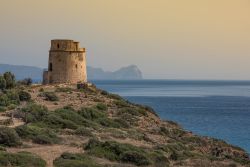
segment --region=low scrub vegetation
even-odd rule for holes
[[[39,96],[44,97],[45,100],[50,101],[59,101],[59,99],[57,95],[56,96],[55,92],[43,92],[39,94]]]
[[[92,158],[85,154],[77,154],[67,153],[63,153],[60,157],[54,160],[54,166],[57,167],[102,167],[96,163]]]
[[[23,91],[19,91],[19,93],[18,93],[20,101],[29,101],[31,99],[31,95],[27,92],[22,90]]]
[[[0,127],[0,145],[5,146],[11,147],[20,146],[22,144],[20,138],[14,129],[9,128],[5,127]]]
[[[0,152],[0,166],[3,167],[46,167],[46,162],[44,160],[37,156],[33,154],[26,152],[20,152],[15,154],[13,153],[9,153],[1,151]]]
[[[77,129],[76,128],[75,133],[76,135],[83,136],[92,137],[93,135],[90,129],[88,129],[85,127],[81,127]]]
[[[41,128],[36,126],[28,125],[24,125],[16,128],[16,132],[18,133],[21,138],[25,139],[29,139],[33,141],[34,143],[41,144],[54,144],[59,143],[60,139],[53,130],[52,130],[45,128]]]
[[[91,139],[87,145],[85,147],[86,152],[90,155],[108,159],[112,161],[116,161],[125,163],[129,163],[134,164],[138,166],[143,166],[152,164],[156,166],[158,166],[155,164],[159,164],[159,163],[167,165],[168,163],[167,158],[161,153],[156,153],[152,150],[148,150],[128,144],[123,144],[112,141],[101,142],[95,139]],[[160,160],[161,158],[161,162],[159,161],[157,162],[156,160]],[[150,154],[153,153],[155,154]]]
[[[69,93],[73,91],[73,89],[69,87],[60,87],[56,88],[55,92],[69,92]]]

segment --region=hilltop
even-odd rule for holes
[[[226,167],[249,166],[250,162],[248,154],[240,148],[228,144],[224,141],[207,137],[198,136],[181,128],[177,123],[170,121],[162,121],[151,107],[131,103],[121,97],[96,88],[94,84],[83,84],[78,86],[62,84],[58,85],[26,85],[20,84],[10,89],[2,90],[0,94],[0,125],[0,166],[42,167],[46,166],[65,167],[99,167],[104,166],[109,167],[132,167],[139,166],[162,167],[175,166],[196,167],[203,166]]]

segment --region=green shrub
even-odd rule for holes
[[[48,115],[43,122],[44,123],[46,124],[44,125],[50,128],[57,129],[77,129],[78,127],[78,125],[74,122],[70,120],[64,119],[59,116],[58,115],[53,113],[53,114]]]
[[[2,76],[0,76],[0,89],[3,90],[6,88],[6,81],[4,77]]]
[[[5,147],[4,146],[0,146],[0,151],[7,151]]]
[[[118,107],[120,108],[129,107],[129,103],[126,101],[122,99],[120,100],[118,100],[114,101],[114,104]]]
[[[45,134],[42,134],[38,135],[33,138],[33,142],[39,144],[53,144],[58,143],[58,138],[56,137],[52,137],[49,135]]]
[[[67,153],[63,153],[60,157],[54,160],[54,166],[57,167],[101,167],[100,165],[96,164],[96,162],[90,157],[85,154],[77,154]]]
[[[75,130],[75,134],[81,136],[86,136],[90,137],[94,135],[92,134],[91,130],[88,129],[84,127],[81,127]]]
[[[44,92],[44,88],[40,88],[39,91],[40,92]]]
[[[130,127],[130,123],[127,121],[121,118],[117,118],[113,120],[113,121],[119,125],[119,127],[125,128],[129,128]]]
[[[101,118],[95,121],[97,122],[101,125],[105,127],[106,127],[120,128],[122,126],[117,122],[116,122],[109,118],[106,117],[102,118]]]
[[[6,107],[0,106],[0,113],[3,112],[7,111],[6,110]]]
[[[121,161],[124,162],[131,163],[135,164],[139,166],[145,165],[149,165],[150,163],[148,158],[144,155],[140,153],[133,151],[128,151],[124,153],[121,156]]]
[[[57,87],[55,91],[58,92],[72,92],[74,90],[72,88],[68,87],[59,87],[58,89]]]
[[[101,94],[107,96],[109,93],[107,91],[103,90],[101,90]]]
[[[6,94],[0,94],[0,106],[8,106],[9,104],[9,100]]]
[[[132,107],[127,107],[119,109],[118,114],[119,115],[129,114],[135,116],[146,116],[147,114],[145,110],[140,109]]]
[[[31,99],[31,95],[27,92],[25,91],[21,91],[17,94],[19,94],[19,97],[20,101],[29,101]]]
[[[23,114],[22,119],[23,117],[23,119],[26,123],[42,121],[49,113],[47,108],[44,106],[38,105],[34,103],[29,103],[26,107],[21,110]]]
[[[14,74],[13,74],[10,72],[5,72],[4,74],[4,78],[6,82],[6,88],[9,89],[16,87],[15,86],[15,78]]]
[[[95,128],[96,127],[96,123],[92,121],[85,118],[76,111],[72,109],[68,108],[69,109],[64,108],[63,109],[59,109],[55,111],[50,113],[44,120],[43,122],[47,125],[46,126],[53,128],[57,128],[66,129],[64,128],[72,129],[76,129],[80,126],[91,127]]]
[[[169,136],[170,132],[168,131],[170,130],[165,127],[160,127],[159,133],[163,135]]]
[[[18,106],[14,104],[10,104],[7,108],[8,110],[12,110],[16,108]]]
[[[13,89],[14,90],[5,90],[3,95],[3,93],[0,94],[0,106],[6,106],[6,107],[12,104],[18,105],[19,104],[20,104],[19,96],[17,91]]]
[[[116,94],[108,94],[108,97],[112,99],[118,100],[122,100],[124,99],[120,96]]]
[[[17,82],[19,83],[17,84],[29,86],[32,85],[33,82],[31,78],[26,78]]]
[[[14,146],[12,147],[18,146],[22,144],[20,138],[14,129],[9,128],[5,127],[0,127],[0,145],[8,146],[10,147]]]
[[[46,167],[46,162],[44,160],[37,156],[27,152],[12,153],[4,152],[0,152],[0,166],[3,167],[38,167]]]
[[[147,153],[141,148],[128,144],[123,144],[112,141],[101,142],[95,139],[91,139],[87,145],[85,146],[85,150],[86,150],[88,154],[96,156],[102,158],[106,158],[112,161],[117,161],[129,163],[132,163],[139,166],[142,165],[148,165],[150,164],[150,160],[147,156]]]
[[[97,109],[99,110],[106,111],[108,109],[106,105],[102,103],[98,103],[96,106]]]
[[[41,95],[40,96],[44,97],[46,99],[44,100],[51,101],[58,101],[59,99],[57,95],[53,92],[43,92],[39,94]]]
[[[46,128],[42,128],[32,125],[23,125],[16,128],[16,132],[18,133],[21,138],[27,139],[31,139],[34,143],[41,144],[54,144],[59,143],[60,140],[58,136],[51,130]]]
[[[107,117],[107,114],[102,111],[100,111],[94,108],[82,108],[82,109],[78,111],[78,114],[85,118],[85,119],[92,120],[98,120],[96,119]]]
[[[152,161],[154,165],[152,166],[159,167],[169,167],[170,162],[169,161],[164,155],[161,151],[157,150],[158,151],[152,151],[149,156],[150,156],[150,158]]]

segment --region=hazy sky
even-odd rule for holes
[[[145,78],[184,79],[243,79],[250,80],[250,0],[0,0],[0,63],[18,64],[47,67],[48,52],[51,39],[58,38],[67,38],[80,41],[82,46],[87,48],[87,57],[88,65],[96,67],[100,67],[106,70],[114,70],[120,67],[132,64],[136,64],[143,72]]]

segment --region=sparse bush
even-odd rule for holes
[[[17,84],[29,86],[32,85],[33,82],[31,78],[26,78],[17,82],[19,83]]]
[[[98,103],[96,106],[97,109],[99,110],[106,111],[108,109],[106,105],[102,103]]]
[[[0,76],[0,89],[3,90],[6,88],[6,81],[4,77],[2,76]]]
[[[129,128],[130,126],[129,122],[121,118],[117,118],[113,120],[115,122],[120,125],[118,126],[124,128]]]
[[[6,95],[7,95],[10,102],[10,104],[19,104],[20,103],[19,94],[18,96],[18,91],[13,89],[12,90],[8,90],[6,93]]]
[[[58,92],[72,92],[74,90],[72,88],[68,87],[58,87],[58,89],[57,87],[55,91]]]
[[[146,116],[147,114],[145,110],[140,109],[132,107],[124,107],[126,108],[122,108],[118,111],[118,115],[131,114],[129,115],[138,116]]]
[[[109,118],[106,117],[102,118],[101,118],[95,121],[97,122],[101,125],[105,127],[106,127],[120,128],[122,126],[117,122],[116,122]]]
[[[38,167],[46,167],[46,162],[44,160],[37,156],[27,152],[23,152],[15,153],[1,152],[0,150],[0,166],[3,167]]]
[[[109,93],[107,91],[103,90],[102,89],[101,94],[107,96]]]
[[[16,128],[16,132],[18,133],[21,138],[26,139],[31,139],[34,143],[41,144],[54,144],[59,143],[60,139],[59,138],[52,130],[44,128],[42,128],[32,125],[23,125]]]
[[[81,127],[75,130],[75,134],[81,136],[85,136],[89,137],[93,136],[92,132],[90,132],[92,131],[84,127]]]
[[[9,104],[9,100],[6,94],[0,94],[0,106],[8,106]]]
[[[2,151],[6,151],[6,148],[2,146],[0,146],[0,153]]]
[[[177,161],[179,159],[178,156],[177,152],[175,151],[173,152],[172,152],[169,158],[172,160]]]
[[[19,93],[19,97],[20,101],[29,101],[31,98],[31,96],[28,92],[24,91],[19,91],[18,95]]]
[[[4,78],[6,82],[6,88],[9,89],[16,87],[15,86],[15,78],[14,74],[13,74],[10,72],[5,72],[4,74]]]
[[[12,147],[18,146],[22,144],[20,138],[14,129],[9,128],[5,127],[0,127],[0,145],[8,146],[10,147],[14,146]]]
[[[44,88],[40,88],[39,91],[40,92],[44,92]]]
[[[129,103],[126,102],[128,101],[126,101],[122,99],[123,100],[118,100],[114,101],[114,104],[118,107],[120,108],[129,107]]]
[[[168,129],[165,127],[160,127],[160,131],[159,129],[160,134],[169,136],[170,133],[169,129]]]
[[[61,118],[61,117],[56,114],[52,113],[54,114],[49,114],[43,121],[44,126],[49,127],[47,128],[60,129],[77,129],[78,127],[78,125],[74,122],[70,120]]]
[[[35,122],[42,121],[48,114],[48,109],[46,107],[32,103],[31,103],[26,106],[26,107],[21,110],[23,113],[22,117],[25,122],[27,123],[31,122]]]
[[[100,111],[94,108],[82,108],[82,109],[78,111],[78,114],[85,118],[85,119],[92,120],[98,120],[96,119],[107,117],[106,113],[105,113],[102,111]]]
[[[142,165],[148,165],[150,164],[150,160],[147,156],[147,153],[141,148],[128,144],[123,144],[112,141],[101,142],[95,139],[91,139],[87,145],[85,146],[85,150],[86,150],[88,154],[103,158],[106,158],[112,161],[117,161],[129,163],[132,163],[139,166]]]
[[[134,151],[128,151],[124,153],[121,156],[121,160],[122,162],[126,162],[135,164],[139,166],[145,165],[149,165],[149,163],[150,163],[148,158],[144,155],[138,152]]]
[[[0,106],[0,113],[3,112],[7,111],[6,110],[6,107]]]
[[[8,110],[12,110],[16,108],[18,106],[14,104],[10,104],[7,108]]]
[[[39,144],[51,144],[58,143],[57,139],[55,142],[54,138],[51,137],[46,134],[41,134],[39,135],[38,135],[33,138],[33,142]]]
[[[50,101],[58,101],[59,99],[57,95],[53,92],[42,92],[44,93],[40,93],[40,97],[41,96],[45,98],[45,100]]]
[[[67,153],[63,153],[60,157],[54,160],[54,166],[57,167],[102,167],[96,163],[92,158],[85,154],[77,154]]]
[[[120,96],[116,94],[110,94],[112,93],[108,94],[108,97],[112,99],[118,100],[122,100],[124,99]]]

